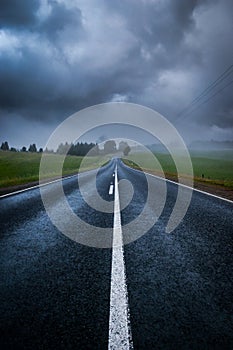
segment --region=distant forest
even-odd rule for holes
[[[2,143],[0,149],[3,151],[21,152],[37,152],[42,153],[43,151],[43,149],[41,148],[37,149],[36,144],[30,144],[28,148],[27,149],[24,145],[21,149],[18,149],[14,147],[10,147],[7,141],[3,142]]]
[[[103,151],[99,149],[99,145],[94,143],[80,142],[75,143],[77,144],[61,143],[56,150],[57,151],[40,148],[38,149],[35,143],[29,145],[29,147],[23,146],[20,150],[14,147],[10,147],[7,141],[1,143],[0,150],[5,151],[18,152],[22,152],[43,153],[41,152],[49,153],[66,154],[70,155],[83,156],[87,155],[94,156],[101,154],[115,153],[118,151],[122,152],[124,155],[128,155],[131,149],[127,142],[123,141],[120,142],[118,148],[114,140],[109,140],[104,143]]]

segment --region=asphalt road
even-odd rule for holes
[[[158,221],[150,230],[135,241],[124,246],[124,258],[133,349],[233,349],[233,295],[232,291],[233,271],[233,204],[195,191],[187,214],[178,227],[170,235],[164,231],[175,202],[178,186],[167,182],[167,195],[165,207]],[[23,193],[0,199],[0,220],[1,224],[0,247],[0,327],[0,349],[107,349],[109,341],[109,308],[110,302],[112,249],[104,249],[85,246],[71,240],[59,232],[47,217],[38,188]],[[147,196],[147,185],[144,175],[123,165],[120,161],[115,160],[100,170],[97,177],[97,188],[100,195],[107,201],[112,201],[114,196],[108,193],[110,186],[113,182],[113,174],[117,162],[119,180],[125,179],[131,182],[134,192],[131,202],[121,213],[122,232],[124,241],[124,225],[128,224],[142,212]],[[112,213],[103,213],[101,205],[97,211],[88,206],[81,196],[76,177],[63,180],[64,191],[68,201],[74,212],[90,224],[100,227],[113,227],[114,218]],[[54,207],[59,206],[59,197],[55,197],[57,183],[45,187],[54,200]],[[92,173],[82,174],[86,179],[87,191],[91,197],[93,182]],[[119,185],[120,204],[127,200],[124,185]],[[159,196],[159,190],[162,180],[153,177],[155,196]],[[145,224],[142,220],[135,230],[144,229]]]

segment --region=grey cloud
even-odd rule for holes
[[[39,0],[26,0],[22,1],[16,0],[1,0],[0,9],[0,28],[5,26],[10,27],[23,27],[31,25],[37,21],[36,15],[36,11],[38,10],[40,2]]]
[[[134,1],[130,0],[112,2],[105,0],[79,2],[65,1],[48,1],[49,12],[44,16],[39,15],[37,1],[26,1],[19,10],[18,1],[0,2],[4,14],[1,18],[1,26],[9,37],[9,46],[2,38],[4,47],[0,55],[0,84],[4,87],[0,94],[0,108],[4,116],[4,110],[17,113],[29,121],[40,120],[46,123],[62,120],[70,114],[82,108],[95,104],[112,100],[119,95],[131,102],[140,103],[156,109],[175,122],[177,113],[182,109],[232,63],[233,49],[231,44],[232,12],[232,2],[228,0],[219,1],[193,0]],[[186,118],[184,124],[195,123],[206,129],[215,125],[221,128],[232,128],[233,91],[229,88],[218,94],[194,113]]]
[[[44,32],[52,39],[54,40],[57,33],[62,31],[63,30],[68,26],[70,26],[74,25],[80,29],[82,28],[82,14],[79,8],[68,9],[64,4],[59,3],[55,1],[50,1],[49,3],[51,7],[51,12],[48,16],[47,18],[42,21],[37,29],[43,33]]]
[[[201,5],[202,6],[206,1],[191,0],[191,1],[180,0],[150,1],[139,1],[135,2],[131,0],[125,0],[127,1],[115,2],[113,6],[107,0],[106,2],[109,6],[109,10],[111,11],[112,7],[123,16],[124,16],[131,31],[135,33],[141,44],[151,46],[159,44],[163,45],[165,47],[178,46],[187,30],[191,30],[194,25],[193,13],[196,8]]]

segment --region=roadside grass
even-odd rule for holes
[[[194,181],[196,182],[215,185],[220,185],[225,187],[229,189],[233,189],[233,151],[224,151],[192,152],[190,153],[193,166],[194,176]],[[129,159],[124,158],[124,162],[131,167],[138,168],[137,162],[138,164],[139,162],[143,170],[150,172],[154,174],[161,175],[161,173],[156,165],[151,165],[151,157],[145,154],[141,153],[136,153],[131,155],[130,155]],[[177,179],[177,173],[176,168],[174,162],[169,154],[161,153],[155,153],[156,156],[161,165],[166,177],[171,178]],[[184,176],[187,174],[181,174]]]
[[[0,188],[2,188],[24,184],[33,182],[37,182],[39,179],[39,171],[41,156],[41,154],[39,153],[0,151]],[[46,170],[43,175],[42,174],[43,179],[52,179],[57,177],[59,173],[55,170],[59,165],[61,161],[62,156],[55,154],[46,154]],[[63,169],[63,175],[70,175],[79,172],[80,165],[84,157],[71,156],[67,156],[65,159]],[[85,157],[85,167],[81,170],[89,170],[95,168],[99,166],[101,157],[95,156],[97,157]]]
[[[230,149],[226,151],[219,151],[191,152],[191,156],[194,172],[194,181],[200,183],[225,186],[224,187],[233,190],[233,153]],[[39,153],[0,151],[0,188],[14,186],[39,181],[39,171],[41,156]],[[145,171],[160,175],[162,175],[158,168],[151,163],[151,159],[146,153],[139,153],[130,154],[128,158],[124,158],[125,163],[135,168],[138,168],[137,163],[139,163]],[[45,179],[55,179],[58,175],[56,169],[60,164],[62,156],[55,154],[46,154],[46,170],[42,177]],[[160,163],[167,178],[177,179],[177,174],[174,162],[169,154],[161,153],[156,153],[156,157]],[[84,157],[71,156],[67,156],[64,163],[63,170],[63,175],[70,175],[79,172],[80,165]],[[95,157],[86,157],[83,170],[88,170],[99,167],[103,163],[103,159],[100,155]],[[106,157],[106,162],[109,160]]]

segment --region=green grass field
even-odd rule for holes
[[[39,177],[39,169],[41,157],[41,154],[37,153],[11,152],[5,151],[0,151],[0,188],[23,184],[38,181]],[[61,156],[56,154],[48,154],[47,157],[47,162],[46,171],[42,177],[46,179],[51,178],[55,178],[58,174],[55,169],[61,161]],[[73,174],[78,172],[81,162],[83,158],[75,156],[67,156],[64,163],[63,171],[63,175]],[[100,157],[88,157],[85,166],[83,170],[87,170],[91,169],[100,165]]]
[[[220,185],[228,188],[233,189],[233,151],[225,151],[191,152],[191,157],[193,166],[194,176],[194,180],[198,182],[203,182],[207,184],[211,184]],[[172,176],[176,176],[177,174],[175,165],[170,155],[162,153],[157,153],[156,156],[162,167],[164,172],[167,177]],[[136,153],[131,155],[130,154],[130,159],[137,164],[139,162],[144,170],[149,172],[158,173],[159,176],[159,171],[156,167],[151,164],[151,159],[148,155],[140,153]],[[124,161],[129,165],[136,167],[127,160]],[[204,178],[201,176],[204,175]]]
[[[233,151],[211,151],[209,152],[192,152],[191,155],[193,165],[195,180],[196,181],[225,186],[230,189],[233,189]],[[10,152],[6,151],[0,151],[0,188],[23,184],[38,181],[39,177],[39,170],[41,154],[37,153]],[[176,176],[176,167],[170,155],[159,152],[156,156],[160,163],[167,177]],[[60,162],[62,156],[55,154],[50,154],[47,158],[46,172],[43,178],[48,179],[56,178],[58,174],[55,169]],[[75,156],[67,156],[64,163],[63,171],[63,175],[73,174],[79,171],[80,164],[83,158]],[[136,153],[129,156],[136,163],[140,161],[145,171],[158,173],[158,169],[151,164],[151,160],[147,155],[140,153]],[[100,166],[102,157],[86,157],[87,161],[83,170],[88,170]],[[129,161],[124,161],[129,164]],[[204,178],[201,177],[203,173]],[[136,166],[131,164],[131,166]]]

